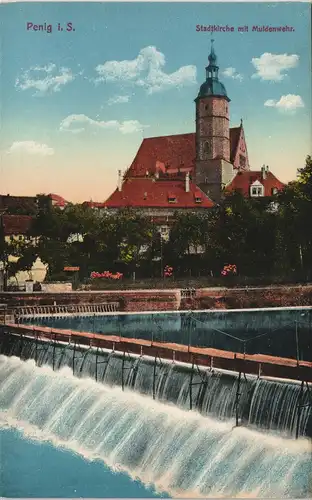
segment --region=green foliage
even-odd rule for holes
[[[29,270],[38,255],[48,266],[48,279],[57,276],[66,276],[63,270],[65,266],[80,266],[79,280],[89,277],[92,271],[118,271],[129,277],[136,273],[137,278],[161,277],[165,264],[173,266],[175,278],[186,276],[219,276],[224,265],[233,264],[237,266],[238,275],[261,278],[265,277],[308,280],[312,278],[312,158],[307,156],[306,165],[298,173],[298,178],[280,193],[269,198],[249,199],[236,192],[226,195],[221,205],[215,208],[194,213],[180,211],[175,214],[175,221],[171,228],[169,240],[161,237],[158,227],[151,222],[150,218],[130,209],[113,212],[109,211],[99,212],[83,206],[70,204],[62,210],[53,207],[45,195],[38,195],[38,210],[31,232],[36,239],[36,245],[23,242],[4,243],[4,239],[0,237],[0,259],[6,263],[8,274],[12,276],[20,270]],[[8,255],[17,255],[18,261],[8,263]]]
[[[18,272],[22,271],[26,271],[30,272],[34,263],[36,260],[38,255],[36,247],[29,242],[22,241],[18,241],[14,240],[9,243],[4,243],[2,247],[2,260],[3,260],[7,278],[16,276]]]

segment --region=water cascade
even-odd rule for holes
[[[26,338],[21,341],[20,336],[6,336],[6,341],[2,345],[2,353],[11,356],[17,356],[23,360],[34,359],[38,366],[50,366],[56,371],[68,366],[76,377],[90,378],[109,386],[120,386],[151,397],[160,401],[172,403],[185,410],[195,409],[203,415],[208,415],[221,421],[230,421],[232,425],[241,425],[266,430],[284,436],[312,436],[312,422],[311,389],[307,386],[301,387],[300,383],[268,380],[243,375],[239,378],[238,374],[194,367],[147,357],[136,357],[94,348],[83,348],[72,345],[57,344]],[[299,403],[301,407],[298,412]]]
[[[165,404],[135,392],[97,383],[89,378],[80,378],[73,376],[70,367],[63,367],[58,372],[47,366],[37,367],[34,360],[23,361],[16,357],[9,357],[0,355],[0,426],[15,426],[31,439],[49,440],[56,446],[65,447],[90,459],[102,460],[114,470],[122,470],[148,484],[152,484],[160,491],[165,491],[174,497],[193,497],[306,498],[311,496],[311,486],[312,466],[310,441],[302,438],[296,441],[266,434],[242,427],[234,428],[230,422],[219,422],[209,417],[204,417],[197,412],[183,410],[173,405]],[[225,413],[229,410],[226,404],[217,411]],[[140,384],[140,376],[135,383]]]

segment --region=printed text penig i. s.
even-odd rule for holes
[[[29,31],[36,31],[44,32],[49,34],[53,32],[53,25],[46,22],[42,24],[35,24],[32,22],[27,22],[26,25],[26,30]],[[75,29],[72,22],[69,22],[65,23],[57,23],[55,31],[60,32],[66,31],[69,32],[73,32],[76,30]]]

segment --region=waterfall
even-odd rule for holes
[[[18,358],[0,355],[0,426],[15,426],[31,439],[50,440],[55,446],[64,447],[89,459],[100,459],[114,470],[121,470],[145,483],[154,485],[158,491],[165,491],[174,497],[217,497],[306,498],[311,495],[311,483],[312,467],[310,441],[301,438],[297,441],[260,433],[243,427],[235,428],[228,422],[220,422],[192,411],[187,412],[173,405],[163,403],[132,391],[97,383],[92,379],[75,377],[67,366],[55,372],[48,366],[38,367],[33,360],[23,361]]]
[[[233,426],[237,422],[248,427],[266,430],[284,436],[295,436],[297,432],[301,436],[312,436],[312,390],[304,386],[302,392],[299,382],[279,382],[271,380],[258,379],[252,376],[243,376],[239,379],[238,374],[205,369],[195,366],[193,372],[190,366],[177,363],[171,363],[143,356],[137,357],[101,350],[74,347],[70,345],[37,342],[31,338],[22,340],[17,336],[8,336],[2,346],[2,353],[17,356],[24,360],[33,358],[39,366],[48,365],[58,370],[69,366],[76,377],[88,377],[108,386],[121,386],[163,402],[175,404],[184,410],[195,409],[200,413],[222,421],[229,421]],[[299,402],[303,407],[298,411]]]

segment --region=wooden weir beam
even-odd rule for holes
[[[11,334],[22,335],[26,337],[38,337],[45,340],[69,343],[91,347],[112,350],[121,354],[126,353],[142,356],[142,355],[175,362],[182,362],[192,366],[195,359],[197,366],[226,370],[262,377],[270,377],[308,382],[312,382],[312,362],[304,361],[297,362],[297,359],[284,358],[260,354],[244,354],[210,348],[190,347],[186,345],[171,343],[151,341],[140,339],[122,337],[118,335],[106,335],[68,330],[21,324],[7,324],[0,327],[1,335]]]

